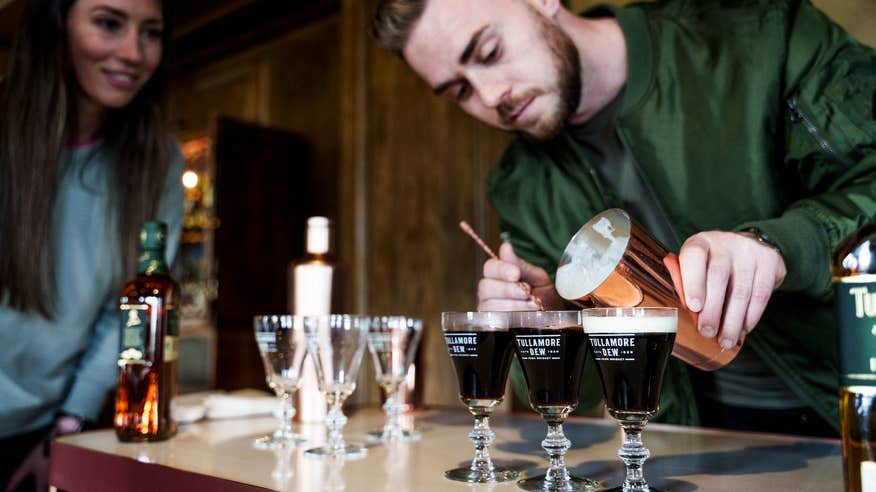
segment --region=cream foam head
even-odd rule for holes
[[[556,274],[556,288],[561,297],[571,300],[579,299],[589,294],[605,281],[621,260],[630,238],[630,219],[627,213],[620,209],[609,209],[595,216],[578,230],[566,247]]]
[[[585,334],[636,334],[659,333],[677,333],[677,311],[673,309],[661,309],[657,312],[647,313],[640,308],[629,311],[617,310],[617,315],[612,315],[612,308],[598,308],[594,310],[583,310],[581,319]]]

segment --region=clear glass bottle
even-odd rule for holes
[[[876,379],[876,221],[860,229],[842,243],[835,252],[832,261],[840,375],[840,411],[844,468],[845,490],[851,492],[876,489]]]
[[[174,435],[177,429],[172,413],[172,404],[177,392],[180,289],[177,283],[169,274],[165,258],[167,229],[163,222],[144,222],[140,234],[141,250],[136,277],[124,286],[119,298],[121,340],[118,364],[119,370],[115,402],[114,425],[118,438],[123,441],[154,441],[166,439]]]

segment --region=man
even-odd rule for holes
[[[714,373],[701,373],[672,359],[661,399],[661,419],[672,422],[833,436],[838,428],[836,356],[830,306],[830,253],[842,239],[876,214],[876,107],[876,52],[855,42],[806,0],[666,2],[621,8],[601,7],[576,17],[556,0],[387,0],[382,3],[374,19],[375,37],[382,46],[399,53],[436,93],[457,102],[466,112],[491,125],[520,133],[490,177],[489,194],[512,241],[500,247],[500,260],[487,260],[479,287],[479,309],[520,310],[535,308],[515,281],[527,281],[550,309],[563,307],[550,278],[570,236],[595,213],[615,206],[624,208],[671,249],[679,251],[687,305],[699,314],[699,334],[730,348],[746,333],[745,346],[733,363]],[[591,364],[583,383],[591,395],[599,386]]]

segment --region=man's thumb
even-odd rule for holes
[[[508,242],[503,242],[499,249],[499,256],[500,260],[516,265],[521,270],[521,280],[530,283],[534,281],[544,281],[543,277],[547,277],[546,272],[542,269],[527,262],[517,256],[513,249],[513,246]]]

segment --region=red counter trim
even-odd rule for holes
[[[176,469],[162,465],[141,462],[127,458],[94,451],[53,441],[52,447],[49,483],[62,491],[69,492],[135,492],[176,491],[193,492],[200,491],[223,492],[268,492],[269,489]]]

